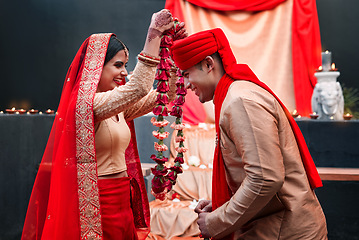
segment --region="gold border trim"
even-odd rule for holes
[[[98,179],[97,174],[97,164],[95,154],[94,124],[93,109],[93,98],[102,72],[103,64],[107,49],[109,39],[112,34],[95,34],[90,36],[85,59],[83,72],[81,77],[76,105],[75,119],[76,121],[76,147],[77,169],[80,226],[81,230],[81,239],[88,239],[93,240],[98,239],[102,239],[102,229],[100,209],[99,191],[97,183]]]

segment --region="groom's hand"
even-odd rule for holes
[[[197,223],[201,232],[201,236],[199,237],[204,238],[209,238],[211,237],[208,231],[205,221],[206,215],[207,217],[208,212],[203,212],[201,213],[200,213],[198,218]]]
[[[198,204],[194,210],[197,214],[199,214],[205,212],[211,212],[212,210],[212,202],[209,200],[201,200]]]

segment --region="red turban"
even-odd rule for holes
[[[230,76],[235,79],[250,80],[255,79],[258,81],[256,77],[246,64],[237,64],[235,57],[232,51],[227,38],[221,28],[216,28],[210,30],[202,31],[189,36],[189,37],[180,40],[174,41],[171,50],[172,57],[175,63],[180,69],[185,70],[189,68],[202,61],[207,56],[211,55],[216,52],[218,52],[222,60],[223,66],[226,73]]]
[[[176,41],[174,43],[172,46],[171,51],[173,59],[178,67],[183,70],[187,69],[193,66],[201,61],[207,56],[211,55],[218,51],[217,43],[214,35],[211,30],[209,31],[205,31],[194,34],[184,39]]]

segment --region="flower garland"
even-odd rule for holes
[[[159,142],[155,142],[154,147],[158,154],[152,154],[150,158],[157,163],[155,167],[150,169],[155,177],[152,180],[152,193],[156,199],[165,200],[167,192],[171,190],[176,181],[178,174],[182,173],[183,153],[188,150],[185,148],[183,143],[185,139],[183,132],[184,126],[181,120],[182,118],[182,106],[185,100],[185,96],[187,92],[184,86],[184,80],[179,69],[175,74],[180,77],[176,84],[176,98],[173,102],[173,106],[171,112],[169,113],[166,105],[169,103],[167,92],[169,91],[169,85],[168,81],[170,76],[170,71],[174,64],[170,57],[169,48],[172,44],[175,37],[175,34],[178,30],[179,22],[175,20],[174,28],[169,31],[162,37],[160,47],[160,61],[156,75],[156,80],[158,81],[156,91],[158,92],[156,101],[157,105],[153,110],[153,112],[158,118],[151,118],[151,123],[160,129],[152,132],[153,136],[157,138]],[[178,131],[175,141],[179,143],[179,146],[175,148],[178,153],[174,161],[174,166],[166,167],[164,164],[169,160],[162,154],[169,149],[162,141],[170,135],[164,128],[170,123],[164,117],[169,114],[176,117],[175,122],[170,126]]]

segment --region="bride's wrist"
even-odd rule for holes
[[[138,60],[149,66],[156,66],[158,65],[160,61],[160,57],[152,55],[153,54],[146,53],[143,51],[139,54],[138,55]]]
[[[160,39],[163,34],[163,32],[155,28],[150,26],[148,30],[147,37],[147,42],[151,42],[153,40],[157,38]]]

